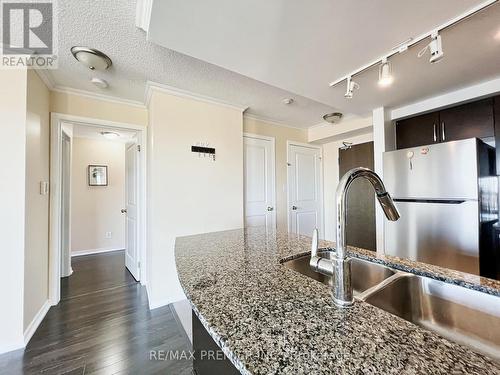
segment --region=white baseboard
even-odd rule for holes
[[[171,301],[166,299],[164,300],[151,300],[148,295],[149,305],[149,309],[151,310],[169,305],[171,302]]]
[[[10,343],[4,345],[0,345],[0,354],[3,354],[20,349],[22,349],[25,347],[22,336],[20,337],[18,341],[17,339],[15,343],[8,342]]]
[[[171,303],[173,301],[167,300],[169,299],[157,300],[153,300],[152,295],[149,284],[150,283],[146,284],[146,290],[147,292],[149,309],[152,310],[161,307],[165,306]]]
[[[125,250],[123,249],[125,248],[102,248],[98,249],[92,249],[84,250],[72,251],[71,253],[71,257],[75,257],[79,256],[95,254],[108,252]]]
[[[30,340],[49,310],[51,306],[49,300],[46,300],[27,328],[26,329],[24,333],[24,347],[28,344]]]

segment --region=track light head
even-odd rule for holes
[[[381,62],[381,64],[379,68],[379,77],[378,82],[379,86],[385,87],[390,85],[392,84],[394,79],[392,73],[392,64],[386,59],[388,58],[384,58]]]
[[[420,59],[426,52],[429,48],[430,56],[430,60],[429,58],[430,63],[435,63],[441,61],[444,56],[444,52],[442,46],[442,41],[441,36],[437,30],[431,34],[431,40],[417,55]]]
[[[351,76],[350,75],[347,79],[347,87],[346,92],[344,96],[345,98],[349,99],[353,98],[353,91],[359,89],[359,84],[354,81],[353,81]]]

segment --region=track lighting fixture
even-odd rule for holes
[[[347,78],[347,87],[345,95],[344,94],[345,98],[349,99],[353,98],[353,91],[359,89],[359,84],[354,81],[353,81],[351,76],[350,76],[348,77]]]
[[[391,67],[389,63],[385,64],[386,60],[397,54],[400,54],[430,38],[430,40],[425,46],[417,55],[420,59],[429,49],[430,56],[429,61],[432,63],[436,63],[442,60],[444,55],[442,40],[440,33],[457,24],[481,12],[494,4],[498,3],[498,0],[488,0],[472,8],[455,18],[436,26],[427,32],[415,37],[411,37],[395,46],[384,54],[368,63],[346,74],[329,83],[330,88],[343,83],[347,79],[347,90],[344,96],[351,99],[353,95],[353,90],[359,87],[355,84],[351,88],[351,77],[360,75],[371,68],[379,67],[379,85],[384,86],[390,84],[393,79],[389,79]],[[494,33],[494,38],[500,41],[500,29]]]
[[[385,87],[390,85],[393,83],[392,66],[391,62],[389,62],[387,58],[383,58],[385,59],[382,59],[381,64],[379,68],[379,77],[378,82],[379,86]]]
[[[444,53],[442,47],[442,43],[441,36],[438,31],[434,31],[431,35],[431,40],[417,55],[420,59],[426,52],[428,48],[431,55],[429,59],[430,63],[435,63],[441,61],[444,56]]]

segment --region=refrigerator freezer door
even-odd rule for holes
[[[384,153],[384,182],[392,197],[397,198],[451,199],[478,199],[478,181],[477,140],[473,138],[464,140],[393,151]]]
[[[435,203],[413,202],[395,202],[401,216],[397,222],[385,222],[385,253],[391,255],[479,275],[479,234],[478,201],[466,201],[462,203]]]

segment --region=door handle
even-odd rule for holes
[[[297,206],[292,206],[292,210],[297,210],[298,209]]]
[[[127,209],[123,208],[125,209],[122,209],[120,210],[122,214],[125,213],[127,213]]]
[[[268,206],[267,209],[267,211],[273,211],[274,209],[274,207]]]
[[[433,125],[433,138],[434,142],[437,142],[437,127],[435,122]]]
[[[446,139],[445,132],[445,124],[444,120],[441,124],[442,140],[443,141],[447,140]]]

